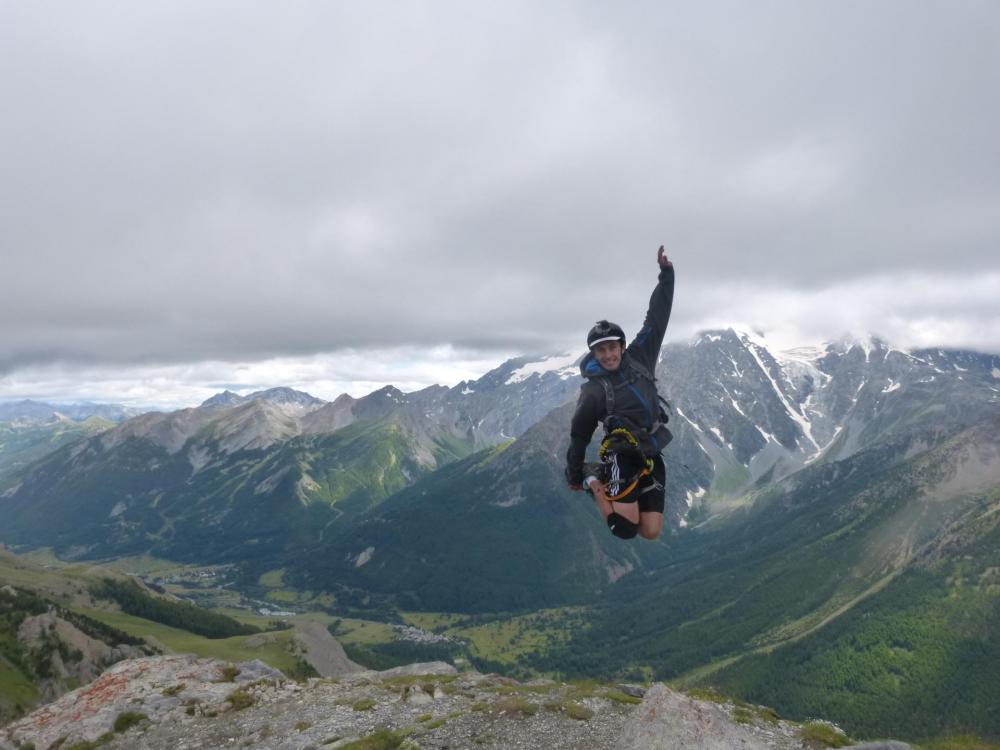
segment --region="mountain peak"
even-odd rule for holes
[[[326,402],[305,392],[296,390],[289,387],[275,387],[268,389],[254,392],[248,395],[245,399],[258,399],[281,405],[296,405],[309,407],[321,405]]]
[[[204,407],[217,406],[232,406],[243,402],[245,398],[234,392],[227,389],[222,392],[217,394],[202,402],[200,406]]]
[[[244,396],[238,394],[228,389],[205,400],[201,405],[202,407],[219,406],[227,407],[240,405],[250,401],[258,400],[280,405],[288,405],[306,407],[313,407],[323,405],[324,401],[315,397],[310,394],[287,387],[277,387],[268,389],[256,391]]]

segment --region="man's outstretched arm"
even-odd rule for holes
[[[651,296],[644,323],[638,334],[628,347],[627,351],[646,365],[650,371],[654,371],[670,317],[674,290],[674,269],[672,263],[667,256],[662,244],[658,250],[657,261],[659,268],[658,283]]]

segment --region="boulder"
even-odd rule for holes
[[[661,683],[656,683],[647,692],[645,698],[623,730],[615,746],[615,750],[768,750],[769,746],[746,726],[733,722],[723,706],[693,699],[685,695],[671,690]]]

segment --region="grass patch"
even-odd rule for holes
[[[70,607],[71,610],[123,631],[129,635],[161,643],[170,651],[176,653],[192,653],[201,658],[214,658],[230,662],[251,661],[259,658],[270,666],[287,674],[296,670],[296,657],[288,651],[293,631],[283,631],[272,633],[274,640],[255,648],[245,646],[244,642],[248,636],[237,636],[221,639],[210,639],[176,628],[124,613],[83,607]]]
[[[851,744],[851,740],[841,731],[829,724],[822,722],[812,722],[802,726],[800,732],[802,739],[813,747],[824,748],[840,748]]]
[[[354,711],[368,711],[373,709],[376,705],[376,700],[369,698],[363,698],[352,703],[351,706]]]
[[[389,643],[395,641],[395,632],[389,624],[346,618],[337,618],[335,636],[343,645],[366,646]]]
[[[229,694],[226,698],[226,702],[230,703],[231,707],[234,711],[239,711],[251,707],[255,702],[255,698],[243,689],[238,689]]]
[[[722,704],[728,703],[728,699],[722,695],[716,690],[710,687],[696,687],[688,690],[687,695],[692,699]]]
[[[601,696],[616,703],[632,705],[637,705],[642,703],[642,699],[627,694],[622,691],[613,689],[602,692]]]
[[[523,717],[536,715],[539,709],[538,705],[531,702],[520,696],[509,696],[498,700],[494,706],[494,712],[499,715],[502,714],[508,716],[519,716]]]
[[[135,726],[143,722],[148,720],[148,716],[142,713],[136,712],[125,712],[118,715],[115,720],[113,726],[114,733],[122,733]]]
[[[265,598],[270,601],[286,604],[299,604],[303,596],[294,590],[282,589],[276,589],[267,592]]]
[[[173,697],[177,695],[185,689],[186,684],[182,683],[177,685],[171,686],[163,689],[162,692],[163,695]]]
[[[581,721],[588,720],[593,717],[594,712],[584,705],[576,701],[563,699],[552,699],[544,703],[544,708],[550,711],[563,714],[570,718]]]
[[[35,705],[39,699],[38,690],[30,679],[19,671],[8,665],[4,660],[0,659],[0,706],[4,700],[15,706],[19,705],[26,707]]]
[[[232,665],[228,665],[223,668],[221,677],[215,682],[226,682],[230,683],[234,682],[236,677],[240,674],[240,669]]]
[[[270,588],[281,588],[284,584],[284,580],[285,569],[278,569],[269,571],[261,575],[258,580],[258,584],[263,587]]]
[[[777,725],[780,721],[780,716],[773,708],[762,706],[757,706],[752,709],[758,718],[772,725]]]

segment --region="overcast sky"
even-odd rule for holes
[[[678,272],[670,341],[731,322],[757,326],[782,345],[872,331],[901,346],[938,345],[1000,350],[1000,2],[983,1],[591,2],[58,2],[3,0],[0,11],[0,398],[92,399],[164,406],[193,404],[218,389],[294,385],[329,399],[346,390],[358,396],[390,381],[405,390],[477,376],[511,354],[579,350],[593,320],[607,316],[634,333],[656,278],[656,247],[665,244]]]

